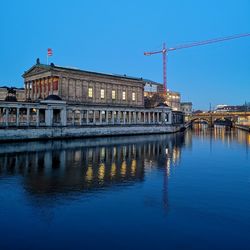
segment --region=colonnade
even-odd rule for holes
[[[172,124],[173,118],[174,117],[172,111],[168,108],[154,108],[150,109],[140,108],[134,109],[103,107],[98,108],[96,107],[86,106],[66,105],[66,103],[62,101],[57,103],[46,101],[42,101],[39,103],[0,103],[0,127],[8,127],[31,126],[39,127],[42,126],[74,126],[97,125],[113,125],[146,124]]]
[[[46,77],[44,78],[38,79],[31,81],[25,82],[25,94],[26,100],[31,100],[33,101],[41,98],[43,99],[48,96],[54,94],[54,95],[58,95],[58,91],[59,79],[58,77]]]
[[[161,110],[153,109],[147,110],[143,109],[131,110],[125,110],[121,108],[119,109],[105,109],[67,109],[67,125],[85,125],[92,124],[92,125],[111,124],[163,124],[161,123],[171,124],[171,117],[170,112],[164,112]]]

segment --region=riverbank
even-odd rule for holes
[[[90,137],[115,136],[122,135],[130,135],[151,134],[155,134],[174,133],[180,131],[184,129],[183,125],[125,125],[101,125],[99,126],[85,126],[63,127],[59,127],[19,128],[10,128],[0,129],[0,141],[17,141],[38,140],[61,139],[77,138]]]

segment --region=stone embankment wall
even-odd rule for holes
[[[94,126],[84,127],[61,127],[41,128],[18,129],[12,128],[4,129],[0,129],[0,141],[12,141],[35,140],[58,139],[73,138],[90,137],[107,136],[126,135],[149,134],[174,133],[179,131],[183,129],[183,125],[156,125],[152,126],[138,125],[132,125],[130,126]]]

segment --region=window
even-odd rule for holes
[[[93,88],[91,87],[89,88],[88,89],[88,97],[93,98]]]
[[[114,90],[112,90],[112,98],[113,100],[116,99],[116,91]]]
[[[101,99],[104,99],[105,97],[105,90],[103,89],[101,89]]]
[[[126,91],[123,91],[122,94],[122,100],[126,100]]]
[[[135,101],[135,92],[132,92],[132,101]]]

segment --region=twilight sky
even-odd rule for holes
[[[169,47],[185,43],[250,32],[250,0],[244,0],[171,0],[163,0],[145,1],[127,0],[123,1],[115,0],[81,0],[53,0],[34,1],[22,0],[1,0],[0,5],[0,46],[1,50],[0,69],[0,86],[5,85],[23,87],[22,73],[33,65],[38,56],[42,63],[46,63],[46,56],[47,48],[52,48],[54,54],[49,60],[57,65],[76,67],[85,70],[129,75],[153,80],[162,83],[162,58],[161,54],[148,57],[144,56],[142,52],[161,49],[164,40]],[[246,37],[235,40],[170,52],[168,59],[168,89],[181,92],[182,101],[192,101],[195,109],[208,109],[211,102],[212,107],[218,104],[242,104],[246,101],[250,101],[250,37]]]

